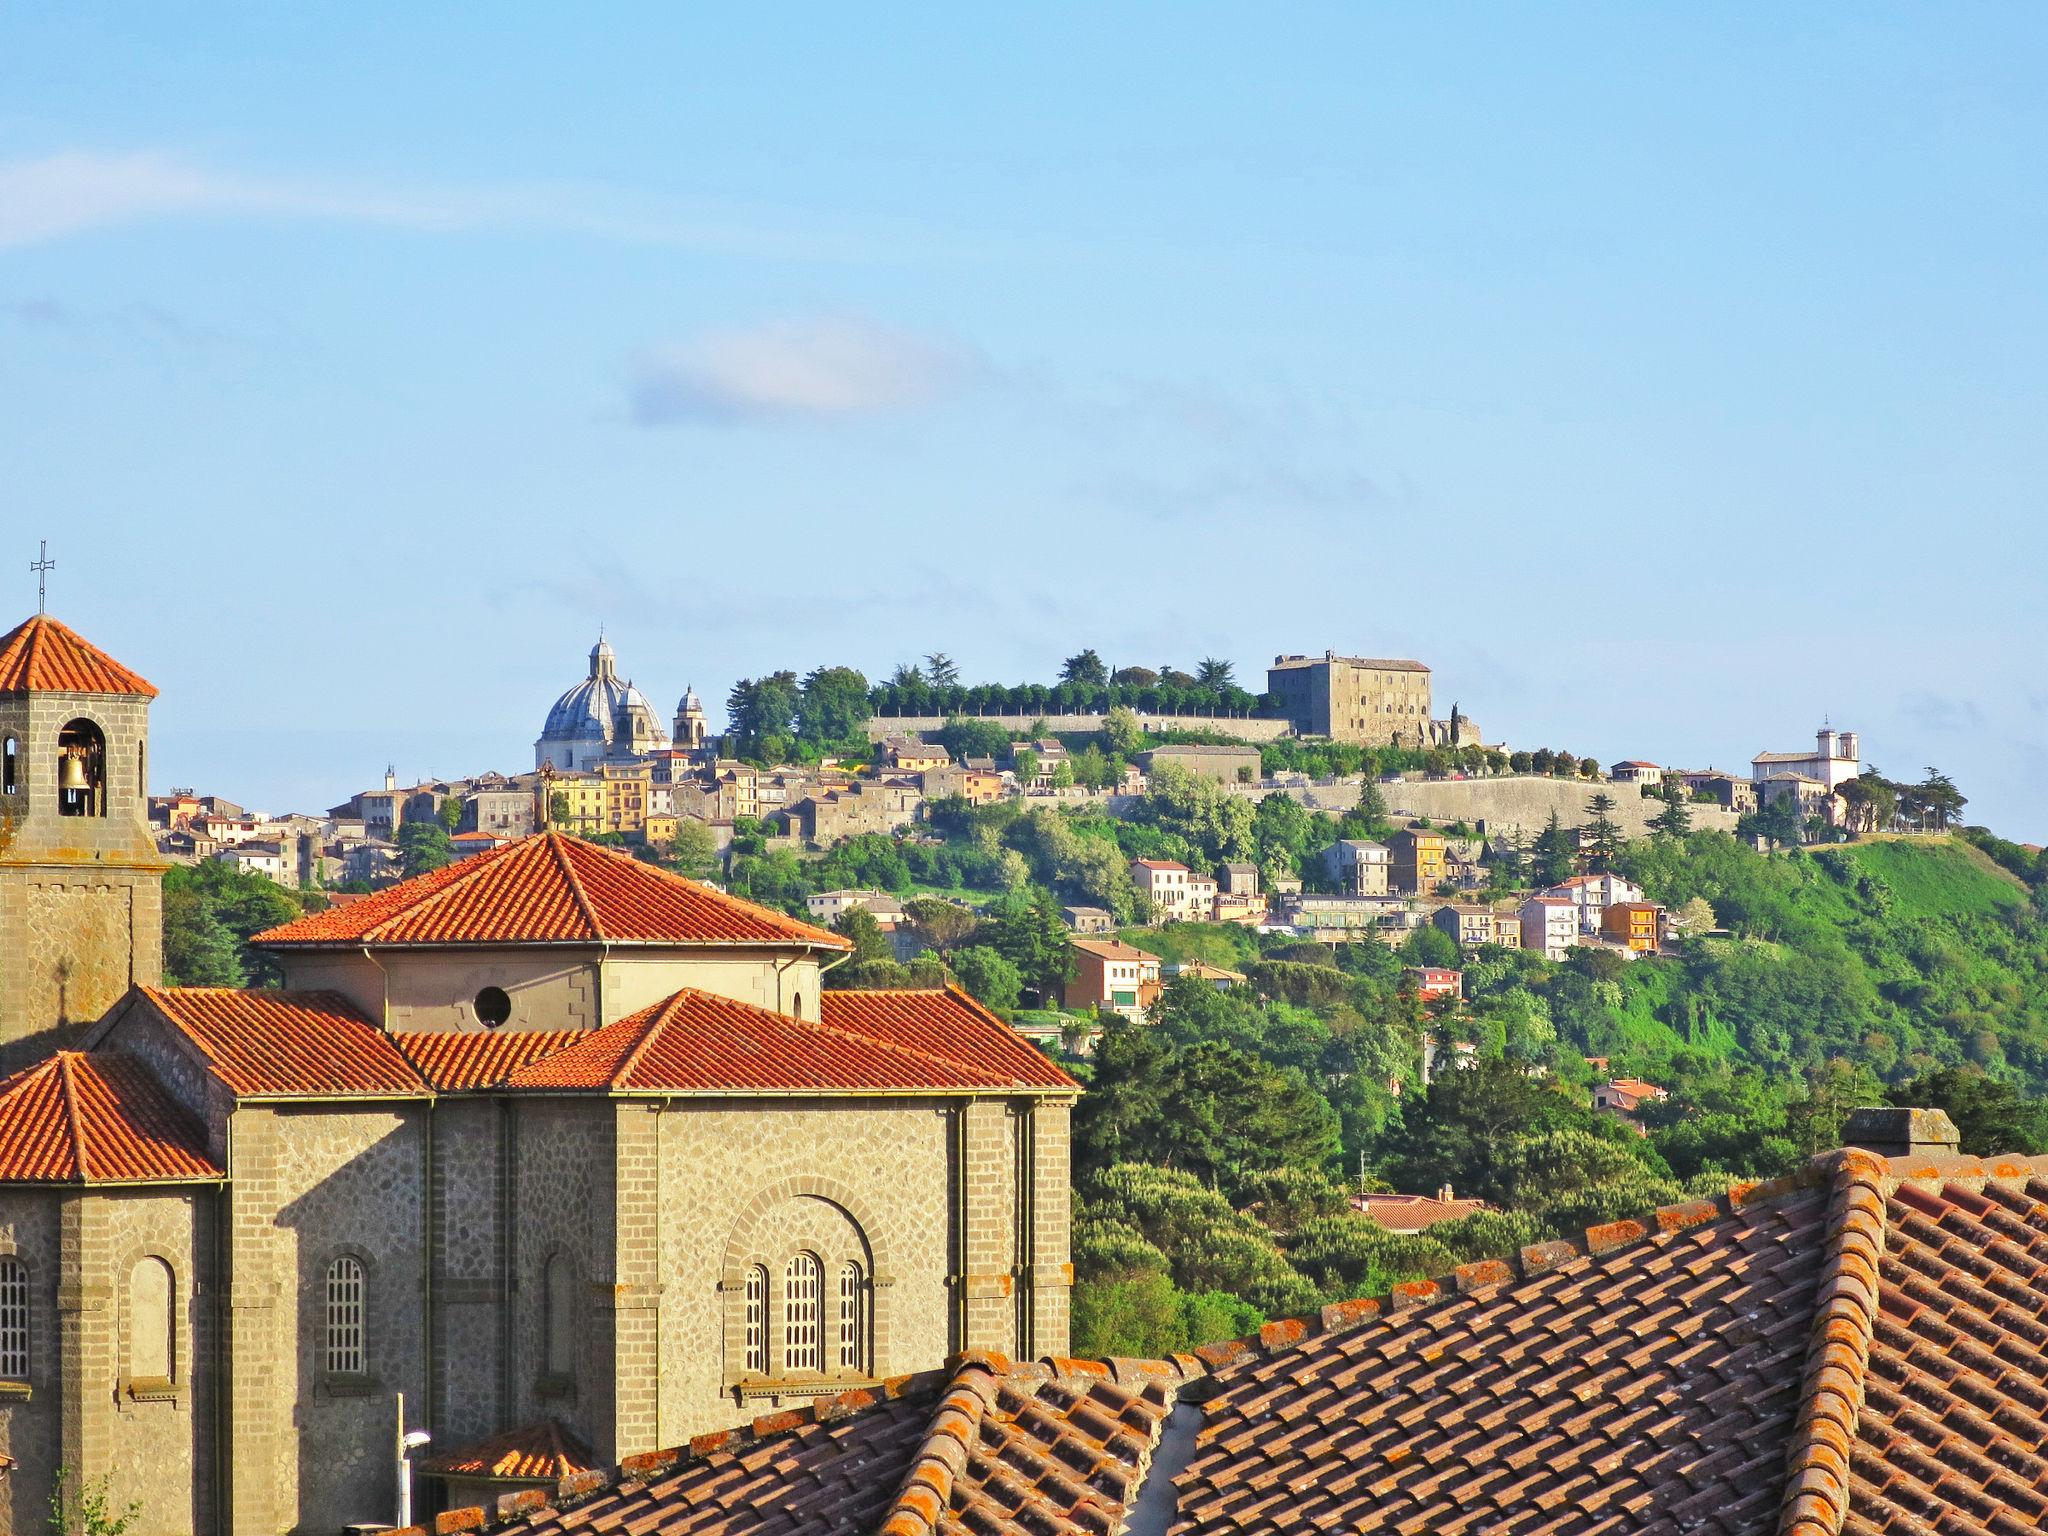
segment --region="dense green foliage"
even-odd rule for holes
[[[215,986],[275,985],[282,978],[273,960],[246,943],[252,934],[292,920],[325,898],[292,894],[265,877],[210,860],[195,865],[172,867],[164,879],[164,967],[166,981],[172,985]]]

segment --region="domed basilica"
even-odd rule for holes
[[[650,701],[628,680],[618,678],[614,650],[602,635],[589,654],[588,676],[560,696],[552,706],[535,747],[535,768],[551,765],[561,771],[589,770],[605,759],[635,757],[671,744]],[[680,702],[675,719],[675,744],[693,750],[703,745],[706,733],[704,709],[693,689]]]

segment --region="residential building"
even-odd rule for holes
[[[605,831],[636,838],[644,827],[650,793],[651,769],[646,762],[639,760],[605,759],[598,764],[597,774],[602,785],[604,797],[603,822]]]
[[[213,856],[216,862],[225,863],[244,873],[260,875],[282,886],[296,886],[296,851],[288,853],[283,844],[271,841],[250,840],[228,845]]]
[[[825,848],[858,834],[891,832],[917,821],[925,802],[921,791],[914,781],[889,779],[855,781],[840,787],[806,795],[780,813],[791,835],[798,836],[816,847]]]
[[[1794,800],[1796,812],[1802,823],[1817,817],[1832,825],[1837,821],[1843,809],[1841,802],[1822,780],[1798,773],[1781,772],[1755,782],[1755,790],[1760,808],[1771,807],[1786,799]]]
[[[1639,1111],[1644,1104],[1668,1098],[1668,1091],[1659,1086],[1637,1079],[1622,1078],[1608,1080],[1595,1084],[1591,1100],[1595,1111],[1615,1118],[1641,1135],[1647,1135],[1647,1128],[1639,1117]]]
[[[1213,893],[1207,905],[1198,908],[1194,898],[1193,883],[1199,879],[1188,867],[1175,861],[1146,859],[1135,859],[1130,862],[1129,871],[1137,894],[1149,907],[1152,922],[1160,922],[1206,918],[1213,907]]]
[[[1643,901],[1620,901],[1607,906],[1603,912],[1601,930],[1602,937],[1637,954],[1652,953],[1658,949],[1662,940],[1665,910],[1661,905]]]
[[[466,831],[452,834],[450,838],[451,853],[456,857],[466,857],[494,850],[510,840],[489,832],[479,831]]]
[[[553,829],[588,835],[606,831],[608,793],[605,781],[596,773],[558,772],[543,778],[543,792],[547,806],[547,825]]]
[[[1542,891],[1541,896],[1566,898],[1575,905],[1581,933],[1598,935],[1602,930],[1602,915],[1609,906],[1618,903],[1641,902],[1644,894],[1640,887],[1613,871],[1575,876]]]
[[[1221,866],[1218,876],[1220,892],[1227,895],[1256,897],[1260,895],[1260,875],[1258,865],[1248,862],[1230,862]]]
[[[1415,895],[1431,895],[1447,879],[1447,837],[1441,832],[1423,827],[1398,831],[1389,840],[1392,885],[1396,890]]]
[[[876,918],[885,933],[892,931],[906,920],[902,901],[891,893],[878,890],[843,889],[806,896],[806,907],[811,920],[821,926],[829,928],[848,910],[858,909],[866,911]]]
[[[1570,947],[1580,942],[1581,931],[1576,903],[1567,898],[1538,895],[1525,899],[1519,910],[1522,948],[1540,953],[1552,961],[1562,961]]]
[[[887,772],[920,773],[951,767],[952,756],[942,745],[930,744],[907,737],[894,736],[885,739],[878,748],[876,759],[878,768]]]
[[[378,886],[397,878],[402,871],[402,859],[395,845],[384,841],[367,840],[345,847],[342,858],[342,878],[349,882],[360,882]]]
[[[1090,935],[1112,932],[1116,926],[1113,913],[1106,909],[1085,905],[1062,906],[1062,916],[1070,930],[1078,934]]]
[[[1485,905],[1454,903],[1437,906],[1431,916],[1432,924],[1465,949],[1474,949],[1496,943],[1499,929],[1498,916],[1493,909]]]
[[[1405,1234],[1423,1231],[1442,1222],[1456,1220],[1492,1208],[1481,1199],[1455,1197],[1450,1186],[1445,1184],[1435,1196],[1399,1193],[1368,1193],[1351,1196],[1351,1207],[1388,1231]]]
[[[957,797],[973,805],[989,804],[1002,797],[1005,788],[1003,776],[999,772],[960,765],[926,770],[919,777],[923,797],[928,801]]]
[[[1197,960],[1180,963],[1167,968],[1173,977],[1187,977],[1206,982],[1218,990],[1228,990],[1245,985],[1247,978],[1244,974],[1228,968]]]
[[[1609,778],[1613,783],[1653,787],[1662,783],[1663,769],[1657,764],[1642,760],[1628,760],[1610,765]]]
[[[1327,650],[1321,657],[1278,655],[1268,673],[1267,688],[1298,735],[1326,737],[1342,743],[1421,746],[1429,739],[1431,720],[1430,670],[1414,660],[1344,657]]]
[[[1412,981],[1417,995],[1426,1002],[1444,998],[1455,1000],[1462,1000],[1462,970],[1437,967],[1408,967],[1402,974]]]
[[[459,831],[489,833],[497,837],[514,838],[529,834],[535,827],[535,795],[532,788],[508,786],[492,788],[473,788],[463,798]]]
[[[1390,892],[1392,873],[1392,851],[1384,844],[1371,840],[1347,839],[1334,843],[1322,851],[1320,857],[1328,879],[1340,893],[1355,896],[1384,897]]]
[[[1276,917],[1304,936],[1330,943],[1369,938],[1396,945],[1425,922],[1425,913],[1414,903],[1402,897],[1295,892],[1276,898]]]
[[[1076,937],[1069,941],[1075,964],[1075,976],[1065,984],[1063,1004],[1068,1011],[1115,1011],[1142,1022],[1162,989],[1160,957],[1117,940]]]
[[[1137,754],[1137,762],[1149,778],[1159,766],[1169,764],[1193,776],[1224,784],[1255,784],[1262,776],[1262,762],[1260,750],[1254,745],[1218,745],[1163,745]]]
[[[1703,770],[1684,772],[1681,777],[1686,793],[1692,796],[1705,798],[1725,809],[1744,816],[1758,809],[1755,788],[1751,780],[1711,768]]]

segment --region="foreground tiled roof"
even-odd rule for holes
[[[429,1459],[419,1467],[423,1473],[434,1476],[559,1483],[562,1479],[593,1470],[594,1465],[588,1445],[558,1421],[549,1419],[513,1429]]]
[[[0,637],[0,692],[70,692],[108,694],[156,698],[156,688],[54,618],[37,614]]]
[[[1177,1536],[1307,1536],[1313,1532],[1549,1536],[1650,1532],[1679,1536],[2016,1536],[2048,1526],[2048,1159],[1894,1158],[1848,1149],[1785,1179],[1654,1214],[1396,1288],[1386,1302],[1346,1302],[1168,1362],[1048,1362],[1038,1368],[972,1359],[939,1384],[917,1379],[843,1397],[525,1495],[452,1521],[567,1530],[901,1536],[1115,1536],[1143,1500],[1146,1530]],[[1192,1446],[1162,1425],[1178,1402],[1200,1410]]]
[[[209,1158],[201,1126],[163,1091],[140,1063],[121,1054],[62,1051],[0,1082],[0,1182],[75,1183],[184,1182],[222,1178],[224,1171]]]
[[[864,1016],[849,1022],[814,1022],[786,1016],[718,995],[686,989],[507,1075],[504,1085],[513,1089],[618,1091],[846,1091],[897,1092],[1073,1088],[1073,1081],[994,1018],[962,1006],[952,993],[903,993],[904,1002],[860,1007],[827,1004],[841,1021],[851,1012]],[[933,1010],[935,1022],[911,1023],[919,1003]]]
[[[684,945],[803,944],[840,951],[852,947],[843,937],[657,869],[626,854],[553,831],[528,836],[406,881],[344,907],[315,913],[256,935],[254,942],[270,945],[324,944],[641,943]]]
[[[482,1089],[499,1083],[512,1072],[572,1046],[591,1032],[580,1029],[518,1030],[412,1031],[393,1033],[391,1040],[426,1080],[438,1091],[451,1092]]]
[[[313,991],[294,992],[195,987],[139,988],[140,996],[199,1051],[219,1079],[236,1095],[303,1097],[426,1094],[428,1084],[387,1036],[338,994]]]
[[[942,991],[916,990],[827,990],[820,997],[822,1020],[826,1025],[969,1065],[1024,1086],[1079,1088],[1075,1080],[962,989],[950,985]]]

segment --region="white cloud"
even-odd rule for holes
[[[421,198],[214,172],[161,153],[106,154],[75,151],[0,163],[0,248],[44,242],[98,229],[165,217],[215,214],[264,215],[383,223],[422,228],[450,228],[469,222],[477,210],[459,208],[453,199]]]
[[[635,361],[630,389],[634,418],[644,426],[694,422],[722,423],[845,416],[925,403],[983,371],[983,364],[971,351],[951,342],[847,315],[777,320],[754,328],[711,333],[684,347],[646,354]]]

